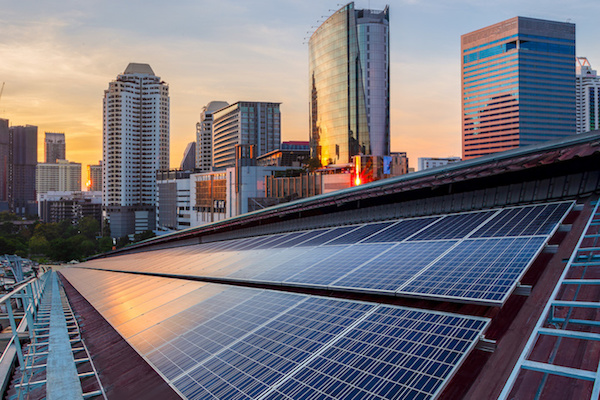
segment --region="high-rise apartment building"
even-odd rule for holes
[[[575,24],[520,17],[516,17],[461,36],[462,106],[462,134],[463,160],[575,134]]]
[[[119,237],[154,229],[156,217],[156,171],[169,169],[169,115],[170,111],[168,85],[155,75],[149,64],[130,63],[126,70],[110,83],[108,89],[104,91],[103,144],[103,210],[110,224],[111,236]]]
[[[212,139],[213,133],[212,129],[213,119],[213,113],[230,105],[226,102],[222,101],[213,101],[204,107],[200,116],[200,120],[196,125],[196,168],[201,172],[210,172],[212,169]]]
[[[41,163],[37,164],[36,173],[36,193],[38,197],[42,194],[52,191],[81,191],[81,164],[62,159],[58,159],[53,163]]]
[[[598,77],[596,69],[594,71],[586,57],[578,57],[576,68],[576,128],[577,134],[600,129],[600,77]]]
[[[8,182],[9,160],[9,121],[6,119],[0,119],[0,211],[8,211]]]
[[[312,35],[309,42],[309,107],[311,155],[319,159],[322,165],[351,162],[352,156],[359,154],[381,156],[387,156],[390,152],[389,91],[389,6],[382,11],[370,10],[356,10],[352,1],[340,9],[325,21]]]
[[[87,165],[87,177],[86,186],[88,191],[102,191],[102,162],[100,159],[99,164],[95,165]]]
[[[66,150],[65,133],[59,133],[45,132],[45,163],[55,163],[59,160],[66,160]]]
[[[36,180],[37,150],[37,126],[26,125],[28,126],[15,126],[9,127],[8,144],[7,193],[7,198],[9,210],[14,213],[21,216],[37,214],[35,184]]]
[[[180,170],[194,170],[196,165],[196,142],[190,142],[186,147],[180,165]]]
[[[254,158],[279,148],[281,141],[281,128],[280,103],[264,102],[237,102],[213,113],[212,164],[214,170],[219,170],[236,165],[236,145],[253,146]]]

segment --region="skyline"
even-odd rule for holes
[[[0,103],[0,118],[9,119],[11,125],[38,125],[38,160],[43,160],[43,132],[65,132],[67,146],[67,159],[84,165],[97,163],[102,157],[102,96],[109,83],[132,62],[150,64],[157,76],[169,84],[171,101],[171,168],[178,167],[187,144],[195,139],[195,126],[203,106],[214,100],[281,102],[282,140],[308,140],[308,38],[314,29],[345,3],[307,1],[276,2],[265,0],[250,4],[231,0],[217,3],[181,1],[168,6],[138,2],[117,5],[112,2],[81,4],[73,2],[39,2],[18,4],[1,0],[4,12],[0,20],[0,82],[6,82]],[[600,68],[600,53],[593,42],[599,31],[594,19],[600,5],[590,0],[569,3],[532,1],[502,1],[492,5],[468,1],[400,1],[355,1],[356,7],[380,10],[390,3],[391,151],[407,151],[411,166],[416,166],[418,157],[461,156],[460,93],[460,35],[517,16],[574,22],[577,30],[577,56],[587,57],[594,69]],[[158,16],[162,17],[159,24],[151,24]],[[137,18],[131,18],[134,8]]]

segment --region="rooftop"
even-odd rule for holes
[[[164,398],[225,398],[235,396],[266,399],[281,398],[348,397],[447,399],[474,398],[531,398],[596,398],[600,387],[598,376],[600,321],[597,283],[599,250],[600,134],[594,132],[373,183],[265,209],[239,217],[161,237],[61,270],[62,280],[69,302],[80,319],[81,331],[108,397],[157,392]]]

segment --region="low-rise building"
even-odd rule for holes
[[[64,220],[68,220],[74,224],[78,223],[83,217],[91,217],[95,219],[100,223],[102,222],[102,192],[98,191],[49,191],[38,195],[38,211],[41,221],[48,223],[56,223]]]
[[[426,157],[419,157],[418,160],[418,172],[426,169],[433,168],[446,165],[450,163],[455,162],[461,161],[461,157],[448,157],[444,158]]]

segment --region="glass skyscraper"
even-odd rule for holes
[[[575,24],[520,17],[516,17],[462,36],[461,41],[462,81],[462,114],[463,160],[575,134]]]
[[[310,134],[311,156],[319,159],[322,165],[344,163],[350,162],[352,156],[359,154],[372,155],[389,155],[390,148],[389,99],[389,6],[382,11],[368,10],[356,10],[353,3],[349,3],[330,16],[312,35],[309,42]]]

